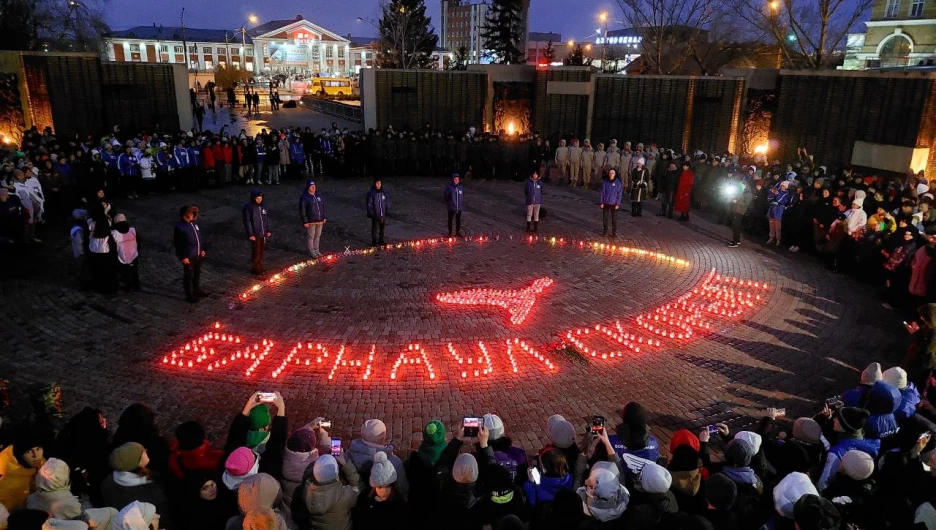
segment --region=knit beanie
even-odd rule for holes
[[[677,448],[683,445],[689,445],[698,453],[701,447],[698,437],[690,431],[686,429],[682,429],[675,432],[671,438],[669,448],[671,454],[675,453]]]
[[[822,431],[820,426],[814,419],[806,417],[802,417],[795,420],[792,429],[793,437],[798,440],[811,444],[818,444],[821,440]]]
[[[129,472],[139,468],[142,456],[146,449],[141,444],[134,442],[127,442],[113,450],[109,458],[110,467],[115,471]]]
[[[265,507],[273,507],[281,497],[281,485],[277,480],[267,473],[258,473],[244,479],[237,489],[237,500],[239,509],[243,513],[247,513],[254,510]]]
[[[753,449],[748,441],[741,438],[734,438],[727,444],[725,452],[725,462],[728,466],[741,468],[750,466],[751,461],[753,454]]]
[[[644,492],[651,493],[664,493],[669,490],[672,480],[670,472],[663,467],[655,463],[649,462],[644,465],[639,474],[637,480],[637,484]]]
[[[133,501],[122,509],[117,515],[113,523],[114,530],[147,530],[155,517],[156,513],[156,509],[153,504],[137,501]]]
[[[104,508],[88,508],[85,512],[89,527],[95,530],[112,530],[113,522],[118,514],[118,510],[111,507]]]
[[[249,420],[249,426],[250,430],[259,430],[270,426],[272,422],[272,417],[269,409],[267,405],[263,403],[261,403],[251,409],[248,416]]]
[[[561,421],[566,421],[564,417],[558,414],[553,414],[547,421],[547,432],[552,429],[554,424]]]
[[[468,484],[476,482],[478,479],[479,472],[477,460],[471,453],[462,453],[457,457],[452,470],[452,475],[455,482],[462,484]]]
[[[637,450],[645,448],[649,438],[648,415],[645,409],[637,402],[627,403],[622,411],[622,423],[618,424],[616,429],[616,433],[621,441],[628,449]]]
[[[373,464],[371,468],[369,482],[371,487],[382,487],[389,486],[395,482],[398,478],[396,470],[391,462],[389,462],[387,454],[382,451],[377,451],[374,456],[373,460]]]
[[[279,524],[278,516],[272,509],[264,507],[265,508],[259,508],[248,513],[244,517],[242,525],[243,530],[279,530]]]
[[[231,490],[237,489],[241,483],[248,477],[256,474],[259,467],[259,456],[254,453],[247,447],[240,447],[231,453],[225,461],[225,471],[222,476],[222,481],[227,488]]]
[[[88,524],[79,520],[69,520],[54,518],[50,518],[42,525],[41,530],[88,530]]]
[[[796,503],[793,510],[796,527],[800,530],[839,530],[841,523],[841,516],[833,503],[829,500],[813,494],[808,494],[801,497]]]
[[[432,444],[442,444],[445,440],[445,427],[439,420],[433,420],[426,425],[423,430],[423,440]],[[491,439],[494,439],[492,435]]]
[[[598,498],[607,500],[612,499],[619,490],[620,484],[618,477],[606,469],[600,468],[592,470],[586,483],[591,483],[593,495]]]
[[[819,494],[807,475],[799,472],[794,472],[789,474],[778,483],[773,492],[774,505],[777,513],[783,517],[790,519],[794,518],[793,510],[796,503],[805,495],[817,495]]]
[[[728,510],[733,506],[737,496],[737,486],[734,481],[729,478],[725,475],[719,473],[711,476],[705,484],[705,493],[707,502],[713,506],[716,510]]]
[[[566,449],[572,446],[575,442],[575,427],[569,422],[563,419],[552,423],[548,426],[547,435],[552,444],[558,448],[562,449]]]
[[[906,371],[899,367],[893,367],[883,372],[883,380],[889,384],[895,387],[899,390],[903,390],[908,386],[907,375]]]
[[[196,421],[188,421],[179,425],[175,430],[175,436],[177,440],[179,450],[184,451],[188,451],[196,449],[204,443],[205,437],[205,433],[201,424]]]
[[[867,479],[873,474],[874,468],[874,461],[872,457],[863,451],[853,449],[846,452],[843,456],[840,465],[840,470],[852,479],[859,481]]]
[[[864,385],[870,385],[883,379],[882,369],[880,363],[876,362],[872,362],[861,374],[860,383]],[[856,197],[857,199],[857,192]]]
[[[495,463],[488,464],[488,474],[485,480],[488,492],[493,496],[503,496],[513,490],[514,482],[507,468]]]
[[[733,437],[747,441],[750,444],[752,451],[751,453],[752,457],[760,452],[762,442],[762,438],[759,434],[749,431],[739,431]]]
[[[361,432],[362,439],[367,442],[381,445],[385,443],[386,437],[386,425],[380,419],[370,419],[364,422]]]
[[[869,414],[867,410],[851,407],[844,407],[836,410],[836,416],[843,429],[850,432],[855,432],[863,429],[868,418]]]
[[[70,471],[68,466],[64,461],[57,458],[49,458],[40,468],[35,478],[36,490],[49,492],[53,491],[66,490],[70,487]]]
[[[335,458],[329,454],[325,454],[315,461],[313,468],[313,477],[318,484],[324,485],[336,481],[339,475],[339,467]]]
[[[286,448],[295,453],[308,453],[317,447],[317,437],[314,431],[308,427],[304,427],[292,433],[287,441]]]
[[[504,424],[501,418],[494,414],[485,414],[483,417],[484,425],[488,430],[490,435],[488,440],[492,441],[496,440],[504,436],[505,429]]]

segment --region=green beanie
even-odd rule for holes
[[[426,425],[423,431],[423,437],[425,441],[434,444],[442,444],[445,440],[445,428],[442,422],[437,420],[433,420]]]
[[[258,430],[263,429],[271,425],[272,420],[269,408],[264,404],[260,404],[250,409],[249,416],[250,430]]]

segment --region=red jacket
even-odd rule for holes
[[[194,471],[216,472],[219,468],[223,456],[223,451],[211,448],[208,442],[204,441],[202,445],[195,449],[184,451],[179,450],[178,446],[178,442],[174,440],[171,445],[171,450],[169,458],[169,466],[170,470],[174,476],[180,479],[184,479],[187,473]]]
[[[216,163],[224,163],[224,152],[220,144],[213,144],[211,148]]]
[[[223,159],[225,164],[231,164],[232,160],[233,150],[231,145],[227,144],[221,148],[223,155]]]
[[[674,210],[679,213],[684,213],[688,214],[690,210],[691,197],[694,180],[694,173],[690,170],[686,170],[681,172],[675,198]]]
[[[215,155],[211,147],[203,147],[201,151],[203,166],[206,169],[215,169]]]

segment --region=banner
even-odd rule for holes
[[[269,43],[270,63],[274,65],[287,66],[297,66],[308,67],[309,62],[308,57],[308,45],[302,44],[298,45],[281,43]]]

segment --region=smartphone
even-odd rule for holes
[[[477,437],[479,434],[479,430],[481,419],[477,417],[464,417],[463,421],[464,435],[466,437]]]
[[[341,455],[342,449],[341,443],[341,439],[331,439],[331,456],[337,457]]]
[[[837,408],[843,406],[843,403],[840,396],[834,396],[834,397],[826,399],[825,403],[831,408]]]
[[[919,326],[917,322],[916,321],[908,323],[907,321],[903,321],[903,324],[908,332],[908,333],[913,334],[919,331]]]
[[[331,428],[332,424],[332,422],[328,420],[321,420],[319,424],[320,428],[327,429],[327,428]]]
[[[707,426],[707,430],[710,435],[717,434],[719,433],[717,425],[712,424]]]
[[[778,417],[782,417],[786,415],[786,411],[785,408],[780,408],[776,409],[776,416]]]
[[[599,415],[593,416],[591,427],[592,436],[596,436],[604,430],[605,418]]]
[[[535,484],[539,485],[541,478],[538,468],[534,467],[530,467],[528,470],[528,476],[529,480]]]
[[[270,403],[275,402],[277,397],[275,392],[258,392],[258,396],[257,398],[259,402]]]
[[[918,437],[918,441],[920,441],[927,437],[931,437],[932,435],[933,434],[929,431],[925,431]]]

